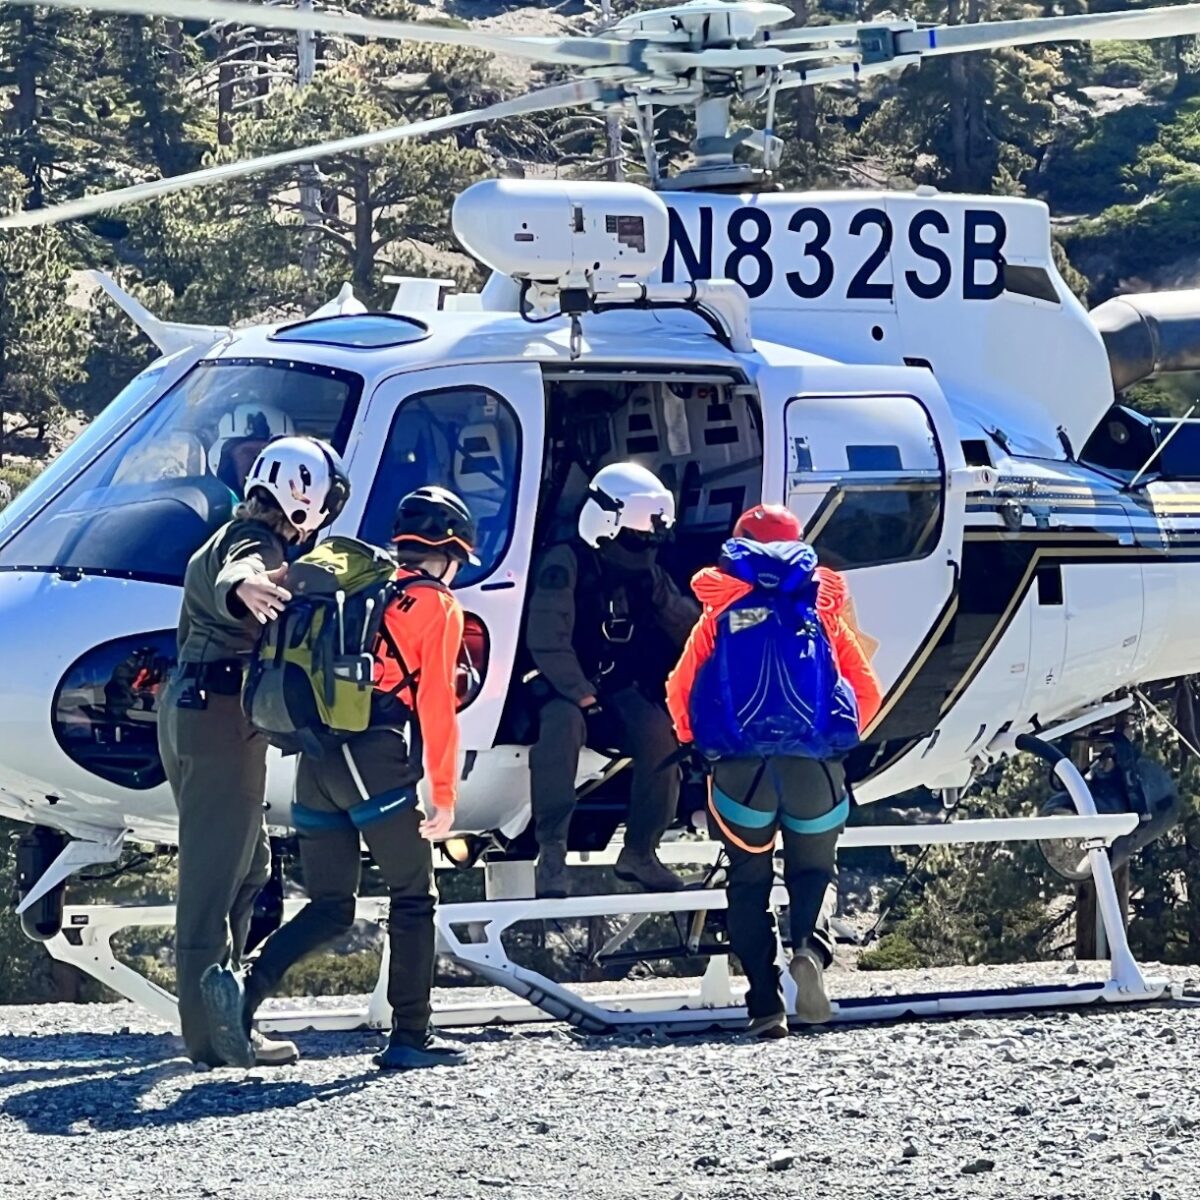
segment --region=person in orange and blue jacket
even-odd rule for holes
[[[201,983],[216,1046],[230,1065],[252,1066],[249,1036],[256,1007],[276,988],[292,964],[349,931],[354,922],[361,863],[361,834],[388,886],[390,963],[387,997],[393,1012],[390,1043],[374,1060],[383,1070],[458,1065],[467,1060],[464,1047],[435,1035],[430,1024],[436,941],[434,918],[436,895],[430,842],[446,838],[454,828],[459,744],[456,679],[465,614],[449,587],[462,563],[475,564],[476,526],[463,500],[443,487],[427,485],[402,498],[393,528],[397,589],[386,609],[375,653],[376,664],[370,728],[321,756],[300,755],[292,815],[299,837],[301,868],[310,903],[269,938],[242,980],[227,969],[214,968]],[[427,772],[433,811],[423,819],[418,805],[417,784]]]
[[[840,574],[816,565],[816,554],[801,541],[801,522],[782,505],[757,505],[741,516],[717,566],[699,571],[691,585],[704,609],[667,684],[668,707],[681,745],[694,744],[711,765],[709,816],[728,853],[728,925],[730,940],[748,978],[747,1008],[751,1035],[772,1038],[787,1036],[787,1019],[776,955],[776,931],[770,905],[777,831],[783,834],[783,879],[788,892],[793,957],[789,969],[797,988],[796,1015],[807,1023],[822,1023],[833,1015],[822,977],[832,958],[832,945],[822,913],[826,891],[836,877],[836,845],[850,809],[841,757],[880,710],[881,688],[850,616],[848,587]]]

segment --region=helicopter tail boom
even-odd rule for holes
[[[1136,383],[1160,374],[1200,370],[1200,290],[1193,289],[1116,297],[1102,304],[1089,314],[1102,336],[1108,356],[1115,391],[1120,391]]]

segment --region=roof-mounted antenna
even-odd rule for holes
[[[366,307],[356,296],[350,283],[346,281],[334,298],[311,313],[308,319],[362,314],[368,311]]]

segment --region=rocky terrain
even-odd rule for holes
[[[796,1197],[858,1198],[1001,1197],[1023,1200],[1192,1200],[1200,1194],[1199,1016],[1187,996],[1166,1006],[826,1029],[766,1045],[732,1038],[583,1038],[556,1024],[470,1031],[471,1066],[382,1077],[369,1062],[381,1039],[368,1033],[302,1035],[303,1062],[274,1071],[195,1070],[164,1026],[127,1004],[0,1009],[0,1197],[18,1199],[211,1197],[230,1200],[377,1200],[435,1197],[451,1200],[779,1200]],[[1036,967],[836,975],[835,992],[913,991],[1088,976],[1058,962]],[[1169,971],[1192,992],[1196,981]]]

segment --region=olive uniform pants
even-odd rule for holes
[[[160,752],[178,810],[178,888],[176,906],[176,971],[181,1029],[189,1057],[198,1062],[220,1063],[211,1047],[205,1010],[199,992],[199,977],[213,963],[240,966],[256,896],[270,876],[270,850],[264,822],[267,742],[246,722],[238,695],[207,694],[206,708],[179,708],[177,702],[181,687],[174,675],[158,698],[158,735]]]
[[[613,746],[632,757],[632,774],[626,843],[635,852],[645,854],[656,849],[661,838],[675,816],[679,793],[679,769],[674,763],[666,764],[679,751],[669,716],[662,707],[645,698],[635,687],[629,687],[604,697],[599,717],[587,717],[577,704],[562,698],[551,699],[541,709],[538,739],[530,752],[532,808],[538,845],[565,844],[576,803],[576,781],[581,750],[589,741],[598,746]],[[592,735],[594,722],[602,727]]]
[[[266,941],[246,977],[247,1001],[252,1009],[277,987],[290,966],[350,930],[354,922],[361,867],[360,833],[384,877],[390,896],[388,927],[390,962],[388,993],[395,1029],[418,1032],[427,1029],[431,1015],[430,995],[435,967],[435,891],[431,844],[420,835],[421,812],[417,807],[416,776],[402,731],[393,729],[370,730],[317,758],[302,754],[298,765],[293,821],[297,828],[303,881],[310,903]]]
[[[783,833],[783,880],[788,893],[790,937],[793,952],[806,948],[814,950],[827,966],[832,960],[832,944],[822,909],[827,889],[836,878],[836,845],[850,810],[841,763],[795,758],[766,760],[726,760],[715,765],[708,813],[729,855],[727,923],[731,945],[748,979],[747,1007],[750,1018],[769,1016],[785,1011],[776,958],[776,925],[769,901],[774,882],[774,844],[777,830]]]

